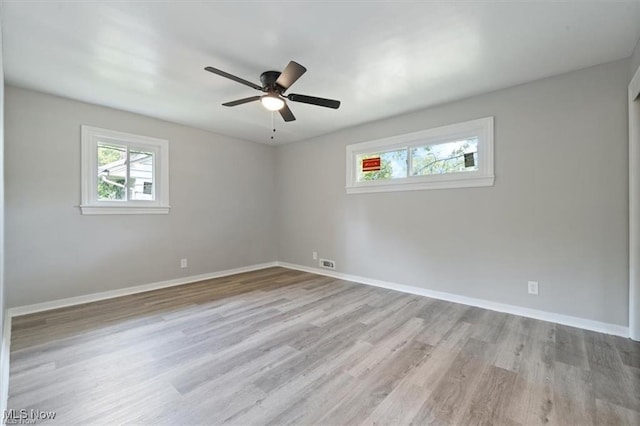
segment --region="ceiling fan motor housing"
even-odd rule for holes
[[[280,94],[286,89],[275,83],[282,72],[276,71],[266,71],[261,74],[260,79],[263,87],[263,91],[268,92],[272,92],[274,91]]]

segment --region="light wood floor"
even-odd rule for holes
[[[640,345],[630,340],[490,311],[279,268],[270,269],[16,318],[13,322],[9,408],[57,411],[56,424],[298,424],[509,424],[608,425],[640,424]]]

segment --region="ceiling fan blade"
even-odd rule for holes
[[[205,70],[221,76],[232,80],[245,85],[253,88],[257,90],[261,90],[262,92],[262,87],[249,81],[243,79],[215,68],[209,66],[204,68]]]
[[[292,112],[286,104],[285,105],[282,109],[279,110],[279,111],[281,115],[285,122],[295,121],[296,119]]]
[[[340,105],[340,101],[304,95],[298,94],[290,94],[286,97],[292,101],[305,103],[329,108],[338,109]]]
[[[305,67],[291,60],[284,70],[280,75],[276,81],[276,84],[280,86],[286,90],[296,81],[307,71]]]
[[[231,107],[239,105],[250,102],[257,101],[261,99],[261,96],[252,96],[254,97],[250,97],[237,100],[228,102],[221,104],[224,106]]]

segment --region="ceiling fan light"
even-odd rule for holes
[[[268,110],[273,111],[277,111],[281,109],[285,106],[285,102],[281,98],[276,95],[265,95],[261,97],[261,102],[264,107]]]

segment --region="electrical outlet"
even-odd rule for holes
[[[312,258],[313,260],[317,260],[318,258],[318,254],[315,250],[313,253],[312,251]]]
[[[181,259],[180,263],[180,267],[183,268],[187,268],[188,266],[188,262],[186,258],[182,258],[184,259]]]
[[[536,281],[528,281],[528,293],[534,295],[538,295],[538,282]]]

